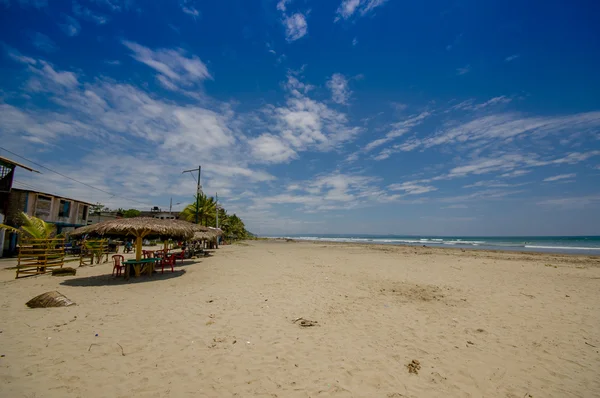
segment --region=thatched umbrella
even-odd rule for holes
[[[75,230],[69,234],[74,235],[94,234],[103,235],[111,235],[136,236],[136,260],[140,260],[142,253],[142,240],[149,235],[156,235],[179,239],[191,239],[196,231],[205,231],[209,228],[184,221],[141,217],[135,218],[126,218],[109,220],[103,222],[82,227]]]

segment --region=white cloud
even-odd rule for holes
[[[124,40],[122,43],[133,52],[132,57],[159,72],[157,78],[162,86],[170,90],[176,91],[179,89],[188,89],[193,87],[204,80],[212,78],[206,66],[197,56],[193,55],[188,57],[185,51],[181,49],[160,49],[154,50],[136,43]]]
[[[59,24],[60,27],[67,36],[71,37],[76,36],[80,33],[81,29],[81,27],[78,21],[74,18],[68,15],[64,14],[63,13],[62,17],[64,21],[63,23]]]
[[[359,16],[364,16],[371,12],[376,8],[381,6],[385,4],[388,0],[343,0],[340,4],[336,12],[335,22],[342,20],[346,20],[350,18],[358,12]]]
[[[47,36],[39,32],[32,32],[30,35],[32,43],[35,47],[40,50],[48,53],[57,51],[58,48],[55,42]]]
[[[301,13],[296,13],[290,16],[286,16],[283,21],[284,26],[286,31],[286,38],[288,42],[295,41],[305,36],[308,32],[308,28],[305,16]]]
[[[471,66],[469,65],[465,65],[467,66],[461,67],[456,69],[457,75],[464,75],[470,72],[471,70]]]
[[[29,69],[32,75],[27,84],[27,89],[31,92],[49,92],[73,89],[79,84],[76,73],[66,71],[58,71],[49,63],[40,60],[35,63],[30,65]]]
[[[181,2],[180,7],[181,5],[181,10],[186,14],[191,16],[195,19],[200,16],[200,12],[192,5],[190,1],[186,0],[185,0]]]
[[[505,62],[510,62],[515,60],[520,57],[518,54],[514,54],[505,58]]]
[[[287,5],[291,3],[292,0],[280,0],[277,4],[276,9],[282,12],[285,12],[287,8]]]
[[[352,45],[355,46],[358,44],[358,41],[356,37],[352,40]]]
[[[105,60],[104,62],[109,65],[116,66],[120,65],[122,63],[118,60]]]
[[[542,181],[546,182],[550,182],[562,180],[569,179],[576,177],[576,173],[571,173],[569,174],[562,174],[549,177],[546,178]]]
[[[342,74],[338,73],[334,73],[331,78],[327,83],[327,86],[330,90],[332,95],[332,99],[335,103],[342,104],[346,105],[352,93],[349,87],[348,80]]]
[[[278,137],[270,134],[264,134],[252,140],[249,143],[252,149],[252,153],[257,160],[267,163],[285,163],[295,158],[297,153],[285,142]]]
[[[17,62],[24,64],[36,64],[37,61],[33,58],[26,56],[22,55],[19,51],[10,47],[5,44],[0,42],[0,43],[6,52],[9,58],[10,58]]]
[[[361,3],[361,0],[343,0],[337,10],[337,15],[335,21],[337,21],[341,18],[346,19],[350,18],[355,12],[358,8]]]
[[[347,116],[343,113],[330,108],[324,103],[309,98],[308,94],[314,87],[304,83],[293,73],[289,73],[287,81],[282,85],[289,95],[283,106],[267,106],[243,124],[248,125],[257,125],[257,130],[260,134],[259,139],[249,141],[250,145],[257,147],[252,152],[259,161],[265,161],[264,155],[269,162],[285,162],[294,157],[297,152],[309,150],[329,151],[352,139],[363,130],[359,127],[350,126]],[[277,136],[278,142],[273,138]]]
[[[72,8],[74,14],[79,17],[90,22],[92,22],[98,25],[102,25],[106,24],[109,20],[109,18],[103,15],[94,13],[93,11],[88,8],[83,6],[78,2],[74,0]]]
[[[416,195],[423,194],[429,192],[436,191],[437,189],[436,187],[428,185],[421,185],[415,182],[406,182],[402,183],[392,184],[388,186],[388,189],[392,191],[403,191],[405,195]]]

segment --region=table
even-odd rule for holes
[[[125,271],[124,275],[127,280],[130,275],[130,265],[134,270],[135,276],[138,277],[144,272],[151,276],[154,270],[155,263],[161,260],[157,258],[148,258],[150,259],[130,260],[124,261],[122,265],[125,265]]]

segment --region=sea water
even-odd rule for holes
[[[300,240],[379,244],[396,245],[423,245],[437,247],[449,247],[514,251],[524,251],[600,255],[600,236],[514,236],[492,237],[448,236],[413,236],[391,235],[335,235],[331,234],[323,235],[303,235],[269,236],[273,238],[284,238]]]

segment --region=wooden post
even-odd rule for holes
[[[142,254],[142,238],[141,234],[140,234],[136,236],[136,261],[137,261],[141,260]]]

